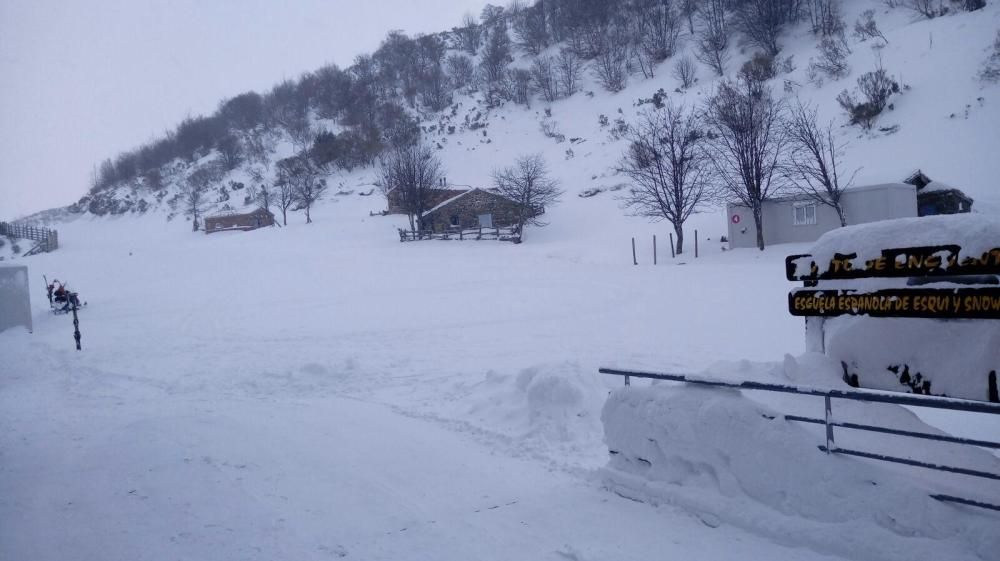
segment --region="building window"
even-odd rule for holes
[[[797,226],[806,225],[814,225],[817,223],[816,218],[816,205],[813,203],[804,203],[802,204],[797,204],[793,206],[793,224]]]
[[[456,227],[460,225],[460,219],[458,215],[452,215],[450,218],[450,225],[454,227]]]

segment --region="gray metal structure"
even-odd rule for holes
[[[835,210],[831,207],[817,202],[804,195],[796,195],[765,202],[763,208],[764,245],[810,242],[817,240],[822,234],[840,227],[840,221]],[[912,185],[901,183],[888,183],[847,189],[843,195],[842,202],[849,225],[859,224],[891,219],[918,216],[916,188]],[[727,210],[729,249],[756,247],[756,229],[752,213],[747,206],[729,204]]]
[[[24,326],[29,332],[33,331],[29,284],[28,279],[28,270],[26,266],[20,266],[0,264],[0,332],[13,327]]]

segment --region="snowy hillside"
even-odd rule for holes
[[[1000,4],[994,2],[975,12],[957,12],[930,20],[915,18],[912,11],[886,8],[881,1],[859,0],[844,2],[844,21],[850,24],[871,8],[887,41],[847,36],[849,74],[842,78],[809,82],[809,61],[819,56],[815,37],[804,22],[780,35],[779,75],[768,82],[775,95],[791,99],[796,96],[819,107],[821,119],[837,122],[837,140],[846,144],[843,168],[847,173],[859,170],[854,185],[901,181],[918,167],[932,178],[958,187],[975,199],[975,212],[1000,213],[1000,192],[994,187],[1000,168],[993,155],[996,122],[1000,121],[1000,89],[977,79],[1000,21]],[[697,64],[697,84],[683,92],[673,71],[678,59],[693,57],[693,39],[682,36],[678,53],[655,68],[654,79],[632,74],[624,91],[612,94],[604,91],[588,68],[583,73],[580,93],[548,103],[535,93],[529,108],[509,102],[491,109],[481,93],[455,92],[453,104],[439,113],[417,112],[424,139],[439,147],[448,181],[457,185],[491,186],[490,171],[511,163],[518,154],[542,153],[567,192],[566,204],[576,210],[555,209],[553,223],[562,215],[589,220],[599,215],[602,224],[617,223],[638,233],[648,231],[644,219],[624,218],[614,194],[626,181],[613,170],[626,145],[612,133],[618,123],[629,124],[649,105],[654,94],[662,88],[672,103],[698,108],[714,91],[718,80],[707,66]],[[175,220],[185,214],[179,198],[188,174],[220,158],[215,150],[192,162],[175,161],[158,172],[164,187],[152,190],[142,178],[99,190],[68,209],[73,212],[96,210],[101,214],[157,212]],[[850,123],[835,99],[840,91],[856,89],[856,77],[875,68],[879,62],[902,87],[870,132]],[[245,163],[217,178],[207,196],[209,210],[255,206],[241,187],[254,185],[251,170],[262,174],[262,181],[274,181],[275,161],[296,153],[297,147],[284,129],[277,129],[267,165]],[[368,191],[376,179],[375,167],[330,171],[331,191]],[[756,49],[736,40],[728,51],[727,76],[733,77]],[[726,225],[720,213],[695,217],[690,225],[717,237]],[[312,130],[340,131],[338,123],[311,115]],[[67,218],[67,212],[49,212],[28,219],[49,224]],[[528,68],[534,57],[521,52],[511,66]],[[587,233],[576,231],[572,239],[586,243]],[[592,200],[577,201],[574,196],[597,193]],[[540,55],[554,54],[560,46],[554,45]]]

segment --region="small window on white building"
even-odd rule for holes
[[[793,224],[797,226],[804,225],[814,225],[817,223],[816,218],[816,205],[813,203],[802,203],[793,205]]]

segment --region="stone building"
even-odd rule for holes
[[[423,229],[438,232],[454,229],[509,227],[517,225],[520,204],[491,190],[477,188],[473,188],[456,195],[436,205],[422,215]],[[526,217],[532,217],[542,214],[545,209],[532,209]]]
[[[263,208],[259,208],[249,213],[241,214],[230,211],[206,217],[204,221],[204,229],[207,234],[220,231],[237,230],[247,231],[274,224],[274,215],[269,211]]]

